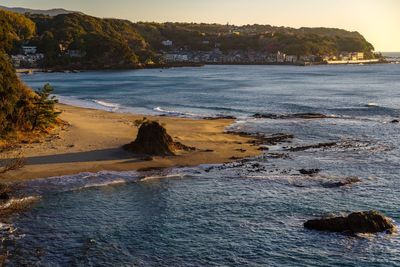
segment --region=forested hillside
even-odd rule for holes
[[[49,66],[62,65],[73,65],[78,68],[134,68],[139,66],[141,62],[145,62],[148,57],[151,57],[151,51],[143,38],[135,29],[133,23],[125,20],[111,19],[102,19],[76,13],[72,14],[64,14],[53,17],[41,15],[31,15],[30,18],[36,23],[38,36],[31,43],[37,45],[39,50],[45,54],[46,58],[46,63]],[[67,54],[70,51],[79,51],[79,55],[73,58]]]
[[[253,25],[237,26],[231,25],[209,24],[179,23],[136,23],[135,26],[137,30],[154,49],[162,49],[161,40],[171,40],[178,46],[185,46],[191,49],[199,49],[208,50],[219,46],[223,51],[236,50],[250,50],[263,51],[269,53],[275,53],[279,51],[289,54],[300,55],[313,55],[336,54],[344,51],[351,52],[356,51],[363,52],[370,56],[374,48],[362,35],[357,32],[350,32],[345,30],[330,28],[303,28],[297,29],[285,27],[276,27],[268,25]],[[203,41],[207,41],[205,45]]]
[[[98,18],[79,13],[71,13],[54,16],[27,14],[28,19],[21,15],[7,16],[10,22],[2,25],[1,30],[7,33],[0,36],[11,35],[4,41],[6,50],[15,52],[20,46],[19,40],[23,40],[28,44],[38,46],[38,52],[45,54],[44,67],[49,68],[94,69],[139,68],[144,67],[149,63],[163,64],[162,54],[171,51],[211,51],[217,49],[226,54],[235,51],[253,51],[264,54],[282,52],[290,55],[303,56],[327,56],[336,55],[342,52],[363,52],[366,59],[373,58],[373,47],[360,33],[331,28],[300,28],[278,27],[267,25],[247,25],[241,26],[213,24],[179,23],[133,23],[127,20]],[[170,39],[174,45],[166,46],[161,43]],[[19,22],[25,26],[21,28]]]
[[[275,53],[279,51],[289,54],[298,55],[334,55],[344,51],[351,52],[364,52],[367,59],[373,57],[373,47],[359,32],[350,32],[345,30],[328,28],[303,28],[297,29],[285,27],[276,27],[268,25],[248,25],[242,26],[211,24],[179,23],[133,23],[127,20],[113,19],[102,19],[78,13],[62,14],[54,17],[42,15],[29,15],[30,19],[36,24],[37,36],[29,42],[38,46],[39,51],[46,55],[46,67],[69,67],[78,69],[93,68],[133,68],[142,67],[148,62],[162,63],[160,55],[165,50],[210,51],[217,48],[225,53],[236,50],[247,51],[257,51],[265,53]],[[166,40],[170,40],[174,43],[172,47],[166,47],[161,44]],[[80,53],[72,56],[67,51],[77,51]]]

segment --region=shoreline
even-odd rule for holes
[[[110,68],[112,69],[104,68],[90,69],[68,68],[64,69],[56,68],[52,69],[52,68],[47,69],[45,68],[16,68],[16,72],[20,74],[31,74],[36,72],[53,73],[74,73],[96,71],[107,71],[130,70],[159,69],[180,68],[196,67],[213,66],[295,66],[299,67],[320,66],[351,65],[357,65],[362,64],[366,65],[385,64],[389,64],[394,63],[389,61],[374,61],[370,62],[364,61],[349,61],[337,62],[315,62],[293,63],[288,62],[278,63],[246,63],[248,62],[240,63],[214,63],[210,62],[206,63],[182,63],[162,65],[151,65],[141,68]]]
[[[58,103],[56,108],[62,111],[60,118],[69,124],[64,127],[58,127],[51,134],[40,139],[25,142],[13,152],[21,152],[26,161],[25,166],[20,169],[9,172],[3,175],[2,182],[17,182],[35,179],[77,174],[85,172],[116,171],[135,171],[154,168],[164,168],[224,163],[243,158],[253,157],[262,154],[258,146],[254,144],[255,137],[238,135],[225,132],[225,128],[233,123],[234,119],[217,119],[213,120],[160,116],[145,116],[151,120],[156,120],[164,124],[168,132],[174,139],[186,145],[196,147],[196,151],[191,152],[179,151],[176,156],[162,157],[153,157],[150,161],[148,156],[134,154],[123,150],[122,146],[131,142],[136,138],[137,130],[134,126],[134,121],[143,118],[144,115],[120,113],[101,110],[77,107]]]

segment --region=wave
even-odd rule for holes
[[[28,197],[17,198],[13,198],[9,200],[3,204],[0,205],[0,210],[4,210],[17,208],[17,209],[21,207],[21,206],[25,206],[30,204],[38,200],[39,198],[36,196],[26,196]]]
[[[31,195],[34,194],[42,194],[54,192],[62,192],[73,191],[90,188],[107,186],[127,183],[136,181],[142,177],[140,174],[135,171],[116,172],[114,171],[100,171],[102,172],[94,173],[86,172],[75,175],[71,175],[59,176],[28,181],[23,184],[23,192]]]
[[[115,103],[108,102],[101,100],[93,100],[94,103],[95,101],[95,103],[108,108],[115,109],[119,109],[120,107],[120,105]]]
[[[165,114],[167,114],[180,117],[190,117],[199,118],[203,117],[203,115],[187,112],[182,112],[174,110],[170,110],[164,109],[160,107],[157,107],[153,109],[154,111],[159,112]]]

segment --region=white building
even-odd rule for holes
[[[170,40],[164,40],[166,41],[162,41],[162,45],[170,47],[171,46],[173,46],[173,42]]]
[[[288,55],[285,57],[285,61],[287,62],[294,63],[298,61],[298,57],[295,55]]]
[[[166,61],[171,62],[187,62],[189,59],[188,55],[184,54],[165,54],[164,57]]]
[[[26,55],[31,54],[36,54],[37,50],[37,47],[35,46],[22,46],[23,53]]]
[[[283,53],[279,51],[278,51],[276,55],[276,62],[281,63],[285,62],[286,55]]]

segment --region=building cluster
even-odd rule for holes
[[[15,68],[35,68],[43,66],[43,63],[45,56],[43,53],[38,53],[37,47],[35,46],[23,45],[25,46],[21,46],[20,53],[12,56],[11,57],[12,62]],[[81,58],[85,56],[85,53],[79,50],[68,49],[65,45],[59,43],[59,55],[68,57],[73,58]]]
[[[243,64],[294,64],[317,63],[336,61],[359,61],[364,59],[364,53],[360,52],[343,52],[338,55],[326,55],[322,56],[312,55],[288,55],[279,51],[276,53],[267,53],[259,51],[243,50],[235,50],[224,53],[216,46],[215,49],[208,51],[194,51],[186,48],[174,49],[173,41],[169,40],[166,40],[161,43],[165,47],[165,51],[162,51],[162,55],[165,61],[169,63],[182,63],[186,62],[191,63],[207,63],[232,64],[230,63]]]
[[[40,66],[43,61],[45,55],[41,53],[37,53],[37,47],[35,46],[22,46],[21,49],[22,54],[12,55],[11,58],[12,62],[14,66],[14,67],[19,68],[23,67],[30,68],[35,68]]]
[[[338,55],[328,55],[323,57],[323,60],[328,62],[329,61],[336,61],[334,60],[341,61],[353,61],[364,60],[364,53],[362,52],[343,52]]]
[[[173,63],[191,62],[196,63],[207,63],[230,64],[299,64],[302,62],[317,62],[320,57],[314,56],[305,56],[287,55],[281,52],[273,53],[266,53],[258,51],[249,51],[235,50],[224,53],[218,48],[210,51],[201,51],[179,50],[174,50],[163,53],[163,57],[166,62]]]

